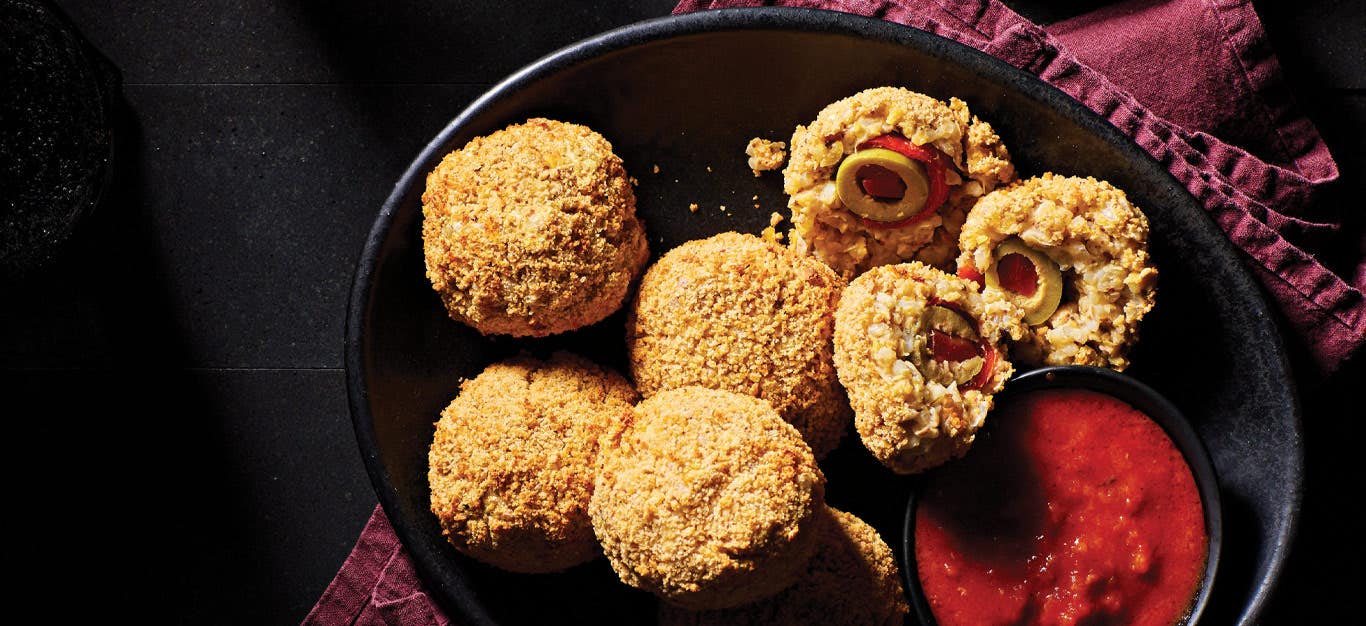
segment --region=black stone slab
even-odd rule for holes
[[[1366,90],[1366,8],[1360,0],[1305,0],[1294,2],[1259,0],[1253,3],[1263,23],[1270,43],[1294,85]]]
[[[1359,595],[1361,577],[1353,573],[1360,567],[1360,555],[1366,551],[1366,541],[1360,534],[1361,523],[1355,512],[1359,511],[1363,473],[1358,456],[1352,450],[1366,435],[1361,417],[1365,411],[1360,397],[1362,383],[1366,381],[1366,354],[1359,354],[1328,379],[1305,384],[1304,403],[1306,462],[1306,490],[1298,535],[1283,573],[1283,581],[1265,613],[1264,624],[1347,624],[1360,620],[1360,609],[1355,599]]]
[[[1354,92],[1338,90],[1306,92],[1307,113],[1318,127],[1338,164],[1340,178],[1326,190],[1310,209],[1309,219],[1341,223],[1342,227],[1333,244],[1319,259],[1348,279],[1362,270],[1355,266],[1366,254],[1366,215],[1362,199],[1366,197],[1366,91]],[[1366,275],[1357,279],[1366,284]],[[1366,56],[1366,41],[1361,52]]]
[[[418,0],[399,2],[368,0],[317,1],[313,0],[156,0],[113,6],[104,1],[64,0],[60,3],[90,38],[122,68],[129,83],[226,83],[398,82],[491,83],[549,51],[616,26],[669,13],[675,3],[671,0],[647,0],[627,2],[564,2],[560,0],[532,0],[511,4],[481,0]]]
[[[19,468],[28,479],[13,482],[8,499],[25,507],[7,514],[7,532],[13,532],[10,566],[24,572],[16,592],[31,606],[45,606],[45,618],[67,622],[75,611],[106,619],[109,615],[173,616],[182,623],[298,623],[342,564],[375,503],[351,432],[341,371],[225,371],[29,370],[4,372],[3,388],[10,407],[26,407],[7,439],[26,459]]]
[[[129,159],[134,162],[119,182],[127,191],[111,203],[67,266],[38,286],[27,307],[0,310],[0,339],[0,366],[55,367],[121,361],[137,354],[92,355],[89,345],[111,342],[110,334],[124,333],[135,312],[164,317],[160,335],[174,335],[185,365],[199,367],[339,367],[346,294],[365,235],[381,203],[414,153],[482,88],[475,86],[329,85],[307,86],[132,86],[126,92],[135,119]],[[123,290],[130,283],[157,293],[140,298]]]

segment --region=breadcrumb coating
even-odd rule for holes
[[[748,157],[747,164],[752,171],[755,177],[759,177],[762,172],[780,169],[786,157],[786,143],[770,141],[756,136],[748,142],[745,152]]]
[[[444,537],[460,552],[491,565],[516,572],[535,573],[558,571],[595,558],[600,553],[587,511],[600,439],[624,421],[639,396],[622,376],[568,353],[555,353],[548,362],[523,356],[489,366],[477,377],[462,383],[459,394],[441,414],[429,452],[430,509],[438,516]]]
[[[648,269],[642,280],[626,325],[626,342],[632,376],[643,396],[649,397],[667,389],[696,385],[744,394],[767,400],[785,420],[794,425],[820,458],[838,445],[852,414],[833,367],[834,311],[846,282],[820,262],[755,236],[730,232],[683,244],[667,253]]]
[[[810,450],[793,427],[782,420],[766,402],[748,396],[698,387],[686,387],[663,392],[636,405],[628,422],[604,444],[590,508],[594,528],[609,562],[625,584],[651,592],[676,605],[694,609],[730,608],[772,595],[793,583],[816,549],[818,509],[823,505],[825,479]]]
[[[922,264],[912,263],[876,267],[853,280],[844,293],[835,316],[835,363],[855,413],[855,426],[865,446],[881,463],[901,474],[918,473],[966,453],[992,404],[992,398],[1014,371],[1004,356],[1002,340],[1009,333],[1020,333],[1021,308],[997,296],[979,294],[972,283]],[[992,366],[990,376],[980,388],[963,390],[956,381],[954,367],[928,357],[928,331],[925,320],[932,300],[955,307],[977,320],[979,336],[995,347],[999,358],[978,360],[982,367]]]
[[[909,610],[901,586],[899,570],[892,551],[875,530],[856,516],[824,506],[817,551],[796,583],[776,596],[729,610],[693,612],[661,604],[658,615],[659,626],[806,626],[814,624],[829,626],[900,626]]]
[[[761,231],[759,237],[763,240],[777,244],[782,241],[784,234],[777,231],[777,227],[783,222],[783,215],[774,211],[770,216],[769,225]],[[759,209],[760,205],[756,203],[754,207]]]
[[[960,229],[968,209],[979,197],[1016,176],[1008,152],[990,125],[972,116],[964,102],[954,98],[945,103],[904,88],[884,87],[866,90],[826,106],[809,126],[798,126],[791,141],[791,154],[783,178],[794,225],[789,243],[797,252],[817,256],[848,279],[874,266],[917,260],[944,269],[951,269]],[[845,209],[837,193],[835,179],[840,162],[867,140],[889,134],[900,134],[918,146],[930,145],[944,154],[953,165],[946,170],[950,197],[937,213],[911,224],[895,228],[869,228],[858,216]]]
[[[468,324],[481,333],[539,337],[571,330],[602,320],[622,305],[630,284],[649,258],[645,233],[635,213],[635,198],[621,161],[605,138],[584,126],[537,118],[470,141],[466,146],[447,155],[428,176],[423,199],[423,236],[427,275],[453,319]]]
[[[1129,202],[1124,192],[1103,181],[1047,173],[986,195],[972,210],[961,233],[959,264],[984,272],[992,265],[995,246],[1013,236],[1055,261],[1062,272],[1064,284],[1062,302],[1052,316],[1039,325],[1028,327],[1022,338],[1012,346],[1012,356],[1021,362],[1036,365],[1093,365],[1122,371],[1130,364],[1126,354],[1137,341],[1140,321],[1154,305],[1157,273],[1147,254],[1148,220],[1141,210]]]

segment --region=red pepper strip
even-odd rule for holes
[[[980,339],[976,346],[976,352],[964,358],[956,359],[950,359],[959,361],[976,356],[981,356],[983,360],[982,368],[972,380],[959,387],[964,391],[982,388],[990,381],[994,367],[999,357],[999,353],[986,339],[981,327],[981,322],[972,316],[967,314],[962,308],[955,304],[945,302],[932,297],[927,300],[930,305],[939,306],[953,310],[974,323]],[[932,356],[935,350],[934,333],[939,331],[932,331],[930,338]]]
[[[981,369],[973,379],[959,388],[964,391],[983,388],[990,380],[996,363],[999,357],[998,352],[989,344],[984,339],[980,345],[982,351],[983,365]]]
[[[931,328],[929,340],[931,355],[936,360],[958,362],[964,361],[980,355],[979,343]]]
[[[978,271],[973,266],[964,265],[957,268],[957,277],[976,283],[979,290],[983,287],[985,277],[984,274]]]
[[[881,223],[862,217],[864,224],[877,228],[891,228],[903,226],[920,220],[935,212],[948,199],[948,186],[946,178],[946,157],[940,152],[932,147],[915,145],[905,138],[894,135],[884,135],[869,140],[860,145],[858,149],[871,148],[882,148],[894,151],[925,165],[930,186],[925,207],[917,214],[901,222],[889,223]]]

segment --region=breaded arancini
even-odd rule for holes
[[[446,156],[428,176],[423,199],[423,236],[427,275],[452,318],[472,326],[481,333],[539,337],[575,329],[603,320],[622,305],[631,282],[649,258],[645,233],[635,213],[635,198],[622,163],[606,139],[585,126],[535,118],[476,139]]]
[[[792,214],[791,246],[799,252],[816,256],[848,278],[875,266],[915,260],[949,270],[957,251],[958,233],[966,213],[979,196],[1016,177],[1008,152],[990,125],[972,116],[965,103],[953,97],[947,103],[903,88],[885,87],[866,90],[826,106],[810,125],[796,127],[783,183]],[[892,226],[871,223],[846,208],[837,189],[836,176],[842,162],[872,139],[890,135],[901,137],[918,146],[932,148],[942,154],[946,161],[947,201],[934,213],[906,225]]]
[[[1141,210],[1129,202],[1124,192],[1106,182],[1092,178],[1066,177],[1048,173],[986,195],[972,210],[961,234],[959,265],[985,274],[993,265],[996,247],[1011,237],[1051,259],[1061,272],[1063,287],[1060,305],[1043,323],[1027,327],[1024,336],[1012,346],[1012,358],[1031,365],[1091,365],[1123,371],[1129,364],[1127,352],[1138,339],[1139,322],[1154,305],[1157,271],[1151,264],[1147,252],[1148,220]]]
[[[661,392],[637,405],[621,430],[604,442],[590,510],[596,533],[610,564],[625,584],[652,592],[672,604],[693,609],[731,608],[772,595],[794,583],[816,548],[818,511],[823,506],[825,478],[802,436],[764,401],[749,396],[699,387],[685,387]]]
[[[785,149],[786,143],[767,140],[759,137],[753,137],[747,145],[744,153],[748,156],[747,163],[755,177],[761,176],[761,172],[775,170],[781,168],[786,157]]]
[[[943,463],[968,451],[992,404],[992,398],[1014,371],[1001,346],[1006,333],[1019,332],[1019,308],[1003,299],[979,294],[971,282],[916,262],[873,268],[851,282],[844,292],[835,319],[835,363],[855,413],[855,426],[866,448],[887,467],[901,474],[916,473]],[[937,348],[951,353],[955,344],[971,349],[951,360],[937,357]]]
[[[802,575],[794,585],[772,597],[728,610],[692,612],[661,603],[658,622],[662,626],[805,626],[818,624],[828,626],[900,626],[909,610],[903,594],[898,567],[892,551],[873,528],[854,515],[826,507],[822,511],[818,548]]]
[[[429,453],[428,479],[431,490],[431,510],[438,516],[444,535],[457,550],[481,561],[515,572],[534,573],[558,571],[595,558],[600,553],[587,511],[600,438],[620,427],[638,396],[623,376],[568,353],[555,353],[548,362],[523,356],[489,366],[476,378],[463,382],[459,394],[441,414]]]
[[[767,400],[785,420],[801,432],[819,460],[839,443],[852,414],[834,370],[832,340],[835,308],[845,281],[820,262],[754,236],[730,232],[684,244],[668,252],[648,269],[641,282],[626,328],[626,341],[632,375],[642,395],[647,398],[667,389],[695,385],[741,393]]]

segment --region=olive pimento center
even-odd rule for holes
[[[866,141],[840,163],[835,174],[835,189],[843,208],[860,217],[863,224],[877,228],[897,228],[915,223],[935,213],[947,200],[946,157],[933,147],[915,145],[898,135],[883,135]]]

